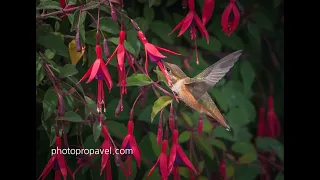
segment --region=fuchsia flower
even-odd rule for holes
[[[266,136],[267,132],[265,119],[265,108],[261,107],[259,110],[258,123],[257,132],[257,136],[264,137],[262,136]]]
[[[220,173],[221,180],[225,180],[226,178],[226,165],[224,157],[222,156],[220,167],[219,169]]]
[[[128,131],[127,136],[125,137],[121,146],[121,149],[132,149],[133,153],[133,157],[134,157],[139,168],[140,168],[140,159],[141,161],[140,154],[140,150],[136,142],[135,138],[133,134],[134,128],[134,124],[132,120],[129,120],[127,125]],[[128,155],[124,154],[123,156],[126,162],[126,169],[128,173],[129,177],[131,175],[132,171],[131,162],[132,164],[132,155]]]
[[[214,9],[215,1],[216,0],[205,0],[202,13],[202,21],[204,26],[205,26],[211,17]]]
[[[170,35],[171,34],[179,28],[181,27],[180,31],[177,37],[179,37],[183,34],[184,34],[187,29],[189,28],[190,30],[191,40],[194,40],[194,44],[196,51],[196,61],[198,65],[199,63],[197,52],[196,35],[196,30],[195,26],[197,25],[198,28],[201,34],[206,37],[207,42],[209,45],[209,36],[207,31],[203,23],[195,11],[194,0],[188,0],[189,10],[188,14],[186,16],[169,34]],[[204,16],[207,17],[207,15]]]
[[[109,155],[112,152],[108,153],[102,153],[101,158],[101,165],[100,176],[104,170],[105,171],[106,179],[107,180],[112,180],[112,174],[111,165],[109,157]],[[108,149],[114,150],[114,149],[110,140],[108,133],[108,128],[106,126],[102,126],[102,131],[104,139],[104,140],[100,148],[103,150]]]
[[[106,110],[104,97],[104,93],[103,80],[104,80],[110,92],[111,89],[113,84],[108,70],[106,67],[104,62],[102,58],[102,49],[100,45],[96,45],[96,55],[97,59],[95,61],[91,66],[86,73],[80,80],[78,83],[82,82],[84,79],[88,78],[87,82],[85,83],[90,83],[94,78],[98,80],[98,84],[97,103],[97,110],[98,112],[102,112],[102,104],[104,107],[104,113]]]
[[[172,84],[172,83],[168,75],[164,69],[164,67],[161,61],[164,57],[165,58],[167,57],[165,56],[158,51],[159,50],[176,55],[182,55],[178,53],[177,53],[161,47],[159,47],[148,42],[148,41],[145,36],[141,30],[138,31],[138,36],[140,40],[144,46],[146,58],[145,63],[145,69],[147,76],[148,74],[148,57],[150,58],[152,62],[155,62],[162,72],[166,78],[168,82],[169,85]]]
[[[168,160],[166,155],[166,151],[168,146],[168,140],[166,139],[162,141],[161,153],[153,167],[150,170],[147,176],[147,180],[148,180],[150,176],[156,167],[159,167],[159,171],[162,180],[167,180],[169,175],[168,170],[167,162]]]
[[[75,4],[66,5],[66,0],[60,0],[60,6],[64,9],[69,9],[75,7]],[[63,18],[69,15],[71,13],[69,12],[68,12],[63,15],[59,17],[62,18]]]
[[[280,124],[276,114],[274,110],[274,101],[273,96],[269,96],[268,99],[268,106],[267,121],[269,126],[270,132],[268,135],[270,136],[268,137],[273,137],[275,138],[280,136]]]
[[[133,68],[134,72],[136,71],[133,65],[133,63],[124,45],[124,44],[126,33],[125,31],[121,30],[119,36],[119,41],[118,45],[115,50],[107,61],[105,65],[107,66],[117,52],[117,56],[118,62],[117,60],[118,78],[118,84],[121,88],[120,93],[120,109],[123,109],[122,100],[123,94],[125,94],[127,93],[126,82],[126,74],[124,62],[125,60],[125,55],[130,65]]]
[[[185,166],[190,170],[194,171],[197,175],[197,171],[192,164],[188,158],[185,154],[183,150],[179,144],[178,145],[178,140],[179,134],[177,129],[176,128],[173,132],[172,137],[172,144],[170,152],[168,159],[168,174],[170,174],[173,170],[174,177],[175,180],[180,176],[179,171],[179,166]]]
[[[67,174],[69,174],[73,177],[71,178],[74,179],[74,177],[66,162],[64,158],[64,155],[60,153],[58,153],[59,151],[51,157],[43,171],[38,179],[44,180],[46,177],[50,172],[53,168],[55,171],[55,180],[60,180],[61,178],[61,173],[64,179],[65,180],[67,179]],[[62,149],[61,138],[57,136],[56,139],[56,145],[57,149]]]
[[[230,2],[225,9],[222,15],[221,23],[222,27],[222,30],[229,36],[234,32],[237,27],[239,23],[240,17],[240,13],[235,2],[235,0],[230,0]]]

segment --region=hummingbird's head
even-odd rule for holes
[[[188,77],[186,75],[177,65],[173,64],[163,61],[163,64],[167,73],[173,84],[174,84],[180,79]]]

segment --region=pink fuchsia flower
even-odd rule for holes
[[[109,153],[102,153],[101,158],[101,166],[100,175],[102,175],[102,172],[105,171],[106,180],[112,180],[112,174],[111,165],[109,157],[109,155],[111,152]],[[101,146],[100,145],[100,149],[105,150],[105,149],[109,149],[114,150],[114,149],[110,140],[108,132],[108,128],[106,126],[102,126],[102,131],[104,139],[104,140]]]
[[[136,72],[135,67],[134,69],[133,63],[124,45],[124,44],[126,33],[125,31],[121,30],[119,36],[119,41],[118,45],[115,50],[107,61],[105,65],[107,66],[114,56],[116,53],[117,55],[117,60],[118,78],[118,84],[120,87],[120,108],[122,111],[123,107],[122,100],[123,94],[125,94],[127,93],[126,82],[126,74],[124,62],[125,60],[125,55],[130,65],[134,71],[135,72]]]
[[[66,5],[66,0],[60,0],[60,4],[61,8],[65,9],[69,9],[75,7],[75,4]],[[71,13],[69,12],[68,12],[63,15],[59,17],[62,18],[63,18],[69,15]]]
[[[274,110],[274,100],[273,96],[269,96],[268,99],[268,107],[267,120],[269,127],[269,131],[270,129],[268,136],[276,138],[280,136],[280,123],[276,114]]]
[[[179,169],[178,171],[179,166],[185,166],[190,170],[197,174],[197,171],[192,164],[186,155],[181,147],[178,143],[178,140],[179,134],[177,129],[176,128],[173,132],[172,137],[172,145],[170,151],[170,153],[168,159],[168,173],[169,175],[172,171],[174,172],[174,176],[180,176],[176,174],[179,173]]]
[[[238,25],[240,20],[240,13],[237,6],[235,2],[235,0],[230,0],[230,2],[225,9],[222,15],[221,23],[222,27],[222,30],[229,36],[234,32]]]
[[[159,171],[162,180],[167,180],[169,175],[168,170],[167,161],[168,161],[167,157],[166,152],[168,145],[168,140],[166,139],[162,141],[161,153],[153,167],[150,170],[147,176],[147,180],[148,180],[150,176],[156,167],[159,167]]]
[[[214,9],[215,1],[216,0],[205,0],[202,13],[202,21],[204,26],[205,26],[211,17]]]
[[[127,136],[125,137],[121,146],[121,149],[132,149],[133,155],[139,168],[140,168],[141,164],[140,162],[141,158],[140,155],[141,153],[134,136],[133,134],[134,128],[134,124],[132,120],[129,120],[127,125],[128,133],[127,131]],[[132,170],[132,165],[131,167],[132,161],[132,155],[128,154],[130,155],[123,154],[122,156],[124,157],[126,164],[126,172],[128,172],[128,175],[131,176]]]
[[[105,104],[104,96],[104,92],[103,81],[106,83],[110,93],[113,83],[108,70],[106,67],[104,62],[102,58],[102,49],[100,45],[96,45],[96,55],[97,59],[95,61],[91,66],[86,73],[80,80],[78,83],[82,82],[84,79],[88,78],[87,82],[85,83],[90,83],[94,78],[98,80],[98,84],[97,103],[97,110],[98,112],[102,112],[102,105],[104,108],[104,112],[106,111]]]
[[[145,69],[147,76],[148,74],[148,56],[152,62],[156,63],[166,78],[168,82],[169,85],[172,84],[172,83],[166,72],[164,68],[164,66],[161,61],[164,57],[165,58],[167,57],[165,56],[159,52],[159,50],[176,55],[182,55],[180,54],[167,49],[160,47],[159,47],[148,42],[148,41],[145,36],[141,30],[138,31],[138,36],[140,40],[144,46],[146,59],[145,62]]]
[[[186,30],[190,29],[191,40],[194,40],[194,44],[196,51],[196,61],[198,65],[199,63],[197,49],[196,39],[197,35],[196,34],[196,30],[195,26],[197,26],[201,34],[206,37],[207,43],[209,43],[209,35],[203,23],[200,19],[195,10],[194,0],[188,0],[189,10],[188,14],[186,15],[184,19],[182,19],[180,23],[169,33],[169,35],[171,34],[179,28],[181,27],[180,31],[177,37],[179,37],[186,32]]]
[[[53,168],[55,172],[55,180],[60,180],[61,178],[61,173],[64,179],[65,180],[67,179],[67,174],[71,175],[72,179],[74,179],[73,173],[71,171],[67,165],[67,164],[64,158],[64,155],[60,153],[57,153],[53,155],[52,156],[38,179],[44,180]],[[56,137],[56,145],[57,149],[62,149],[61,139],[60,137]]]

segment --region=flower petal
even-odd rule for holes
[[[54,180],[61,180],[61,174],[59,170],[55,170],[55,173]]]
[[[60,171],[65,180],[67,179],[67,168],[66,168],[67,166],[63,155],[62,154],[58,154],[57,157],[58,162]]]
[[[174,26],[174,29],[167,35],[170,35],[179,28],[181,27],[184,22],[184,20],[185,18],[181,20],[178,25],[177,24],[175,28]]]
[[[101,166],[100,175],[102,175],[102,173],[106,166],[108,162],[109,158],[109,154],[105,153],[104,153],[100,156],[102,156],[101,159]],[[104,141],[101,147],[103,149],[109,149],[111,146],[111,144],[109,140],[104,140]]]
[[[176,144],[172,144],[168,159],[168,173],[169,175],[172,171],[174,167],[174,163],[176,158],[177,149],[176,146],[177,148]]]
[[[97,58],[92,66],[92,70],[88,80],[86,83],[88,83],[92,81],[95,77],[100,67],[100,62],[102,62],[98,59]]]
[[[160,168],[160,172],[163,179],[163,180],[167,180],[168,178],[168,172],[167,161],[167,157],[165,153],[161,153],[159,158],[160,160],[159,159]]]
[[[232,8],[232,4],[228,4],[224,11],[223,10],[221,21],[222,30],[228,35],[229,33],[228,25],[229,23],[229,18]]]
[[[132,61],[134,61],[133,57],[132,59],[126,50],[125,52],[127,59],[128,60],[131,67],[134,71],[135,73],[136,71],[136,70],[133,64],[134,62]]]
[[[194,19],[194,13],[195,15],[194,11],[189,11],[189,12],[184,19],[182,26],[179,33],[177,37],[179,37],[189,28],[191,24],[193,19]]]
[[[185,154],[181,147],[179,146],[181,145],[177,145],[177,152],[186,166],[190,169],[192,169],[196,174],[197,172],[196,170],[188,158]]]
[[[230,32],[229,32],[230,34],[234,32],[236,29],[239,23],[240,19],[240,13],[236,5],[234,4],[232,9],[234,17],[233,21],[232,22],[231,29],[230,27]]]
[[[118,45],[110,57],[108,58],[106,64],[105,62],[106,67],[110,62],[116,53],[118,49],[119,45]]]
[[[92,69],[93,66],[91,66],[86,73],[79,81],[77,84],[78,84],[84,80],[84,79],[88,78],[91,73]]]
[[[146,179],[148,180],[150,176],[156,167],[159,162],[159,158],[160,159],[159,157],[154,165],[150,170],[148,174]]]
[[[124,61],[125,49],[123,44],[119,44],[117,53],[117,57],[118,61],[117,62],[119,66],[120,71],[123,71],[124,69]]]
[[[44,180],[46,177],[50,172],[53,168],[54,162],[57,156],[58,155],[53,155],[49,160],[42,173],[41,174],[38,179],[42,178],[40,179]]]
[[[207,41],[207,44],[209,44],[209,35],[206,28],[205,27],[199,17],[195,12],[194,15],[194,19],[200,32],[201,32],[202,36],[206,36],[205,37]]]
[[[167,49],[154,45],[156,48],[162,51],[176,55],[182,55],[179,53],[177,53],[173,51]]]
[[[148,66],[148,52],[146,48],[145,50],[145,58],[146,56],[145,63],[145,72],[147,76],[149,76],[148,71],[149,71]]]
[[[162,55],[153,44],[147,43],[144,45],[145,50],[149,53],[156,57],[161,58],[166,58],[166,56]]]
[[[214,9],[215,1],[216,0],[205,0],[202,13],[202,21],[205,26],[211,17]]]
[[[133,153],[133,155],[139,168],[140,168],[141,164],[140,160],[141,162],[140,155],[140,151],[137,144],[135,139],[134,136],[131,136],[130,142]]]
[[[100,67],[105,77],[105,79],[110,93],[111,87],[112,89],[113,83],[111,77],[108,70],[103,62],[103,60],[101,60]]]

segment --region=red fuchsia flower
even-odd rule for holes
[[[153,167],[150,170],[147,176],[147,180],[148,180],[150,176],[156,167],[159,167],[159,171],[162,180],[167,180],[168,178],[169,172],[168,174],[167,157],[166,152],[168,145],[168,140],[166,139],[162,141],[161,153]]]
[[[95,61],[91,66],[86,73],[80,80],[78,83],[82,82],[84,79],[88,78],[87,82],[85,83],[90,83],[94,78],[98,80],[98,84],[97,103],[97,110],[98,112],[102,112],[102,104],[104,108],[104,113],[106,110],[104,98],[104,93],[103,80],[104,80],[110,92],[111,89],[113,84],[108,70],[106,67],[104,62],[102,58],[102,49],[100,45],[96,45],[96,55],[97,59]]]
[[[121,149],[132,149],[133,155],[139,168],[140,168],[140,159],[141,161],[140,154],[141,152],[136,142],[135,138],[133,134],[134,128],[134,124],[132,120],[129,120],[127,126],[128,129],[127,136],[125,137],[121,146]],[[132,172],[132,156],[131,154],[127,155],[126,154],[122,155],[124,157],[126,164],[126,172],[128,172],[128,175],[131,176]]]
[[[52,156],[38,179],[44,180],[53,168],[55,172],[55,180],[60,180],[61,178],[61,173],[64,179],[65,180],[67,179],[67,174],[69,174],[73,177],[71,178],[74,179],[74,177],[66,162],[64,158],[64,155],[60,153],[57,153],[53,155]],[[57,149],[62,149],[61,139],[60,137],[56,137],[56,145]]]
[[[265,108],[261,107],[259,110],[258,123],[257,132],[257,136],[263,137],[266,136],[267,132],[267,128],[265,120]]]
[[[60,6],[64,9],[69,9],[75,7],[75,4],[66,5],[66,0],[60,0]],[[59,17],[62,18],[63,18],[69,15],[71,13],[69,12],[68,12],[63,15]]]
[[[148,57],[150,58],[152,62],[155,62],[162,72],[166,78],[170,87],[172,84],[172,83],[166,72],[164,68],[164,66],[161,61],[164,57],[165,58],[167,57],[165,56],[158,51],[159,50],[176,55],[182,55],[178,53],[177,53],[161,47],[159,47],[148,42],[148,41],[145,36],[141,30],[138,30],[138,36],[140,40],[144,46],[146,59],[145,62],[145,69],[147,76],[148,74]]]
[[[225,180],[226,178],[226,165],[224,157],[222,155],[221,165],[220,163],[220,168],[219,168],[221,180]]]
[[[121,88],[120,93],[120,109],[123,109],[122,100],[123,94],[125,94],[127,93],[126,82],[126,74],[124,60],[125,62],[125,55],[130,65],[133,69],[135,73],[136,72],[135,67],[134,69],[133,63],[124,45],[124,44],[126,33],[125,31],[121,30],[119,36],[119,41],[118,45],[115,50],[107,61],[105,65],[107,66],[117,52],[117,56],[118,62],[117,60],[118,78],[118,84]]]
[[[173,132],[172,137],[172,144],[170,152],[168,159],[168,174],[170,174],[173,170],[174,179],[178,178],[180,176],[179,171],[179,166],[185,166],[190,170],[191,170],[197,174],[197,172],[196,170],[188,158],[185,154],[183,150],[179,144],[178,145],[178,140],[179,134],[177,129],[176,128]]]
[[[268,99],[268,106],[267,121],[269,126],[270,132],[269,137],[273,137],[275,138],[280,136],[280,124],[276,114],[274,110],[274,101],[273,96],[269,96]]]
[[[198,65],[199,63],[197,52],[196,35],[196,30],[195,26],[197,25],[198,28],[201,34],[206,37],[207,42],[209,45],[209,36],[207,31],[203,23],[200,19],[195,10],[194,0],[188,0],[189,10],[188,14],[185,17],[169,34],[170,35],[171,34],[179,28],[181,27],[180,31],[177,37],[179,37],[183,34],[184,34],[189,27],[190,30],[191,40],[194,40],[194,44],[196,51],[196,61]]]
[[[101,164],[100,176],[101,174],[102,176],[102,172],[105,171],[106,180],[112,180],[112,174],[111,165],[109,157],[109,155],[111,152],[107,153],[102,153]],[[104,139],[104,140],[100,148],[105,151],[106,149],[113,150],[115,150],[114,149],[110,140],[108,132],[108,128],[106,126],[102,126],[102,131]]]
[[[215,1],[216,0],[205,0],[202,13],[202,21],[204,26],[205,26],[211,17],[214,9]]]
[[[222,15],[221,23],[222,27],[222,30],[229,36],[234,32],[238,25],[240,20],[240,13],[237,6],[235,2],[235,0],[230,0],[230,2],[225,9]]]

